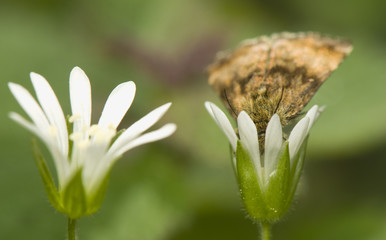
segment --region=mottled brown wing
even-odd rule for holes
[[[209,83],[221,97],[223,102],[234,115],[238,115],[240,111],[244,110],[248,112],[260,131],[264,131],[266,125],[273,114],[278,113],[283,125],[287,124],[299,114],[331,72],[337,68],[339,64],[352,50],[352,45],[346,41],[321,36],[315,33],[282,33],[275,34],[270,37],[262,37],[245,41],[235,50],[231,53],[220,55],[216,61],[209,68]]]

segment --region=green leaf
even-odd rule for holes
[[[59,212],[63,212],[64,210],[60,201],[60,195],[55,184],[49,169],[44,158],[41,153],[40,149],[36,140],[34,139],[32,142],[32,146],[34,158],[41,177],[43,182],[46,193],[50,202]]]
[[[87,207],[86,195],[83,184],[82,179],[82,169],[79,169],[65,187],[62,193],[62,198],[63,206],[67,215],[72,219],[76,219],[82,216],[86,215]]]
[[[265,193],[265,199],[268,206],[269,212],[269,219],[277,219],[284,215],[288,209],[286,208],[290,185],[291,181],[290,176],[290,165],[289,146],[288,142],[287,142],[278,163],[277,171],[270,177],[269,184]]]
[[[237,142],[236,156],[237,162],[238,182],[242,200],[247,211],[250,217],[255,220],[266,220],[266,206],[258,180],[257,174],[253,163],[248,153],[244,150],[240,141]]]
[[[95,193],[88,197],[87,202],[88,209],[87,210],[87,215],[90,215],[98,211],[104,199],[105,194],[107,189],[108,184],[110,175],[110,172],[108,172],[104,178],[101,184],[98,189]]]

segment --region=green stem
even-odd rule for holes
[[[68,240],[75,240],[77,239],[76,234],[76,219],[74,219],[68,218]]]
[[[270,240],[271,224],[267,222],[261,222],[261,239],[264,240]]]

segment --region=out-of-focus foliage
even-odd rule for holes
[[[65,113],[69,113],[68,76],[73,66],[78,65],[88,73],[93,89],[94,113],[100,113],[108,93],[120,82],[131,80],[137,83],[137,97],[120,127],[125,127],[162,103],[172,101],[174,105],[162,121],[178,123],[178,131],[171,138],[136,149],[126,154],[113,169],[105,201],[99,212],[80,221],[80,239],[139,239],[143,240],[180,239],[257,239],[257,228],[245,218],[238,195],[228,153],[227,141],[204,109],[203,102],[209,100],[219,103],[218,98],[206,83],[205,68],[218,50],[231,48],[244,39],[280,31],[317,31],[350,39],[354,46],[354,51],[320,89],[311,103],[328,106],[311,132],[304,173],[296,203],[284,221],[274,227],[274,239],[356,239],[371,240],[386,239],[386,150],[386,23],[383,18],[386,2],[382,0],[360,1],[318,1],[296,0],[255,1],[251,0],[207,1],[170,0],[160,1],[120,0],[56,0],[3,0],[0,4],[0,87],[1,109],[0,121],[2,157],[0,171],[0,239],[64,239],[66,219],[50,206],[32,158],[30,135],[6,117],[9,111],[22,111],[9,92],[6,82],[13,81],[29,87],[29,72],[33,71],[41,74],[49,80],[58,96]]]

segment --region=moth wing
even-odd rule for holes
[[[267,75],[264,81],[267,86],[268,96],[283,91],[277,111],[282,112],[280,115],[284,115],[290,120],[298,115],[311,99],[318,89],[328,77],[338,66],[342,61],[352,50],[352,45],[347,41],[325,37],[315,33],[300,33],[296,34],[284,33],[283,34],[273,35],[271,40],[272,44],[269,56],[268,64]]]
[[[232,112],[236,115],[247,106],[249,100],[253,106],[257,98],[262,98],[263,104],[257,104],[256,108],[266,108],[266,114],[262,117],[261,122],[268,122],[270,118],[276,111],[282,119],[286,117],[288,121],[296,117],[310,100],[320,86],[337,67],[340,63],[352,50],[352,45],[347,41],[325,37],[315,33],[279,33],[269,37],[265,36],[244,41],[232,52],[220,53],[214,63],[208,68],[209,76],[209,83],[220,96],[225,105]]]

